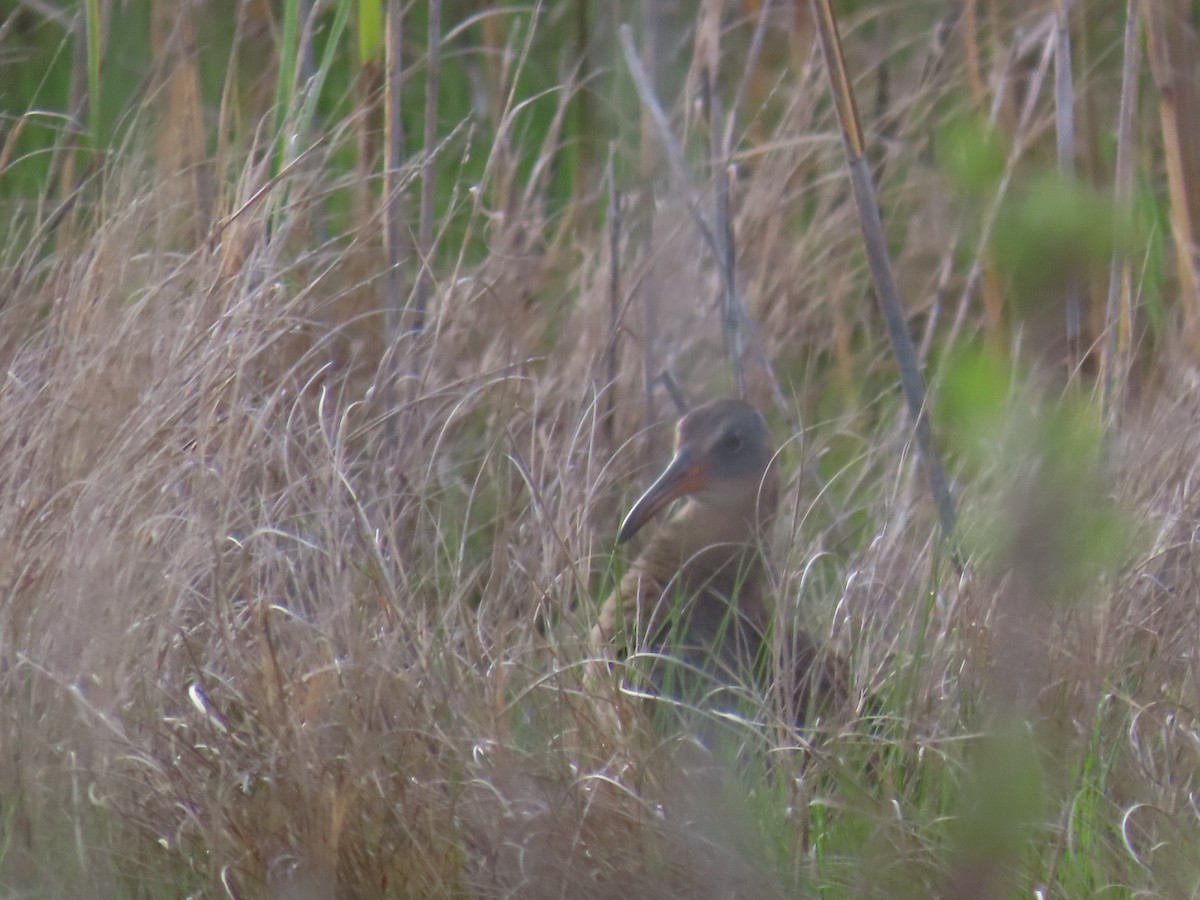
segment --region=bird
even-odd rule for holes
[[[674,500],[682,503],[650,537],[603,605],[589,637],[593,653],[629,657],[642,654],[653,660],[648,673],[652,692],[719,710],[727,707],[731,693],[749,685],[760,698],[771,689],[771,675],[778,669],[771,657],[771,630],[775,616],[764,544],[778,508],[780,486],[768,423],[758,410],[742,400],[727,398],[709,402],[684,415],[676,425],[673,459],[631,507],[618,530],[617,545],[626,544]],[[783,693],[798,726],[814,713],[834,708],[848,697],[846,664],[801,627],[788,627],[780,644],[789,649],[794,670]]]

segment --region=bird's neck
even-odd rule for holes
[[[674,572],[674,588],[687,596],[718,596],[727,602],[733,601],[744,613],[765,624],[767,616],[762,588],[766,577],[766,563],[763,553],[763,541],[775,513],[776,501],[774,485],[767,485],[770,491],[753,492],[741,502],[706,502],[691,497],[658,531],[643,551],[644,568],[656,572]]]

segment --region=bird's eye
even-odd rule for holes
[[[734,432],[725,435],[721,442],[721,446],[722,450],[728,453],[735,453],[741,450],[743,445],[743,441],[740,434]]]

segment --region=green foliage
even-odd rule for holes
[[[75,31],[62,27],[69,19],[47,19],[15,0],[0,1],[0,20],[6,27],[6,53],[0,57],[0,134],[6,142],[15,137],[7,167],[0,174],[0,200],[38,198],[46,194],[53,163],[62,159],[54,153],[83,147],[104,152],[119,143],[117,123],[129,113],[129,99],[138,95],[149,60],[145,40],[103,41],[103,4],[90,0],[79,4],[81,28]],[[143,2],[124,5],[121,15],[122,34],[146,34],[148,27],[148,6]],[[79,110],[72,110],[73,83],[79,87],[79,98],[88,101]],[[0,235],[6,234],[11,223],[0,219]],[[83,71],[75,71],[76,60],[83,62]]]
[[[1134,223],[1121,215],[1109,196],[1078,181],[1055,174],[1049,174],[1035,178],[1012,193],[1003,207],[993,234],[992,247],[1003,273],[1013,281],[1019,297],[1024,298],[1025,294],[1091,272],[1105,272],[1114,253],[1131,251],[1140,244]]]
[[[953,119],[938,132],[935,143],[936,155],[939,166],[950,178],[954,186],[963,194],[975,198],[984,198],[994,191],[1004,171],[1007,148],[997,131],[978,118],[964,118]]]
[[[1048,801],[1042,770],[1040,744],[1020,721],[999,724],[974,747],[968,758],[968,772],[958,797],[955,827],[949,835],[957,868],[980,872],[975,877],[992,878],[1002,883],[1018,873],[1028,872],[1037,856],[1033,842],[1043,827]]]
[[[942,367],[937,418],[950,447],[958,458],[977,498],[967,506],[962,530],[970,547],[987,557],[1005,556],[1025,546],[1031,535],[1049,556],[1058,588],[1074,587],[1116,567],[1126,557],[1127,517],[1108,500],[1105,488],[1105,436],[1094,407],[1070,396],[1058,399],[1036,397],[1036,389],[1019,381],[1010,362],[978,347],[966,346],[951,354]],[[979,502],[981,497],[992,497],[994,502]]]
[[[90,139],[98,146],[103,138],[100,131],[101,121],[100,113],[102,96],[100,75],[103,49],[102,42],[102,26],[99,0],[85,0],[87,47],[87,73]]]
[[[384,28],[384,0],[359,0],[357,7],[358,61],[360,66],[379,61],[383,54]]]
[[[1000,433],[1013,400],[1013,371],[1008,361],[978,346],[959,347],[943,364],[938,393],[937,421],[949,438],[950,445],[976,470],[990,468],[1000,461],[996,456],[1001,449]]]
[[[1134,288],[1152,335],[1161,335],[1164,323],[1166,307],[1169,300],[1167,274],[1168,237],[1170,233],[1170,210],[1165,198],[1157,194],[1150,179],[1143,173],[1138,174],[1133,201],[1133,226],[1141,239],[1134,242],[1130,257]]]

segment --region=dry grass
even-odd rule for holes
[[[731,728],[746,747],[732,764],[632,715],[634,700],[584,678],[586,630],[616,571],[614,524],[665,432],[643,430],[639,301],[623,305],[617,382],[609,384],[608,236],[597,228],[568,243],[543,196],[508,190],[504,214],[485,208],[489,189],[518,183],[519,142],[498,153],[488,186],[455,194],[465,250],[437,257],[426,331],[385,339],[382,220],[370,216],[332,239],[320,236],[340,135],[273,184],[263,166],[229,157],[215,179],[227,225],[196,241],[196,210],[135,144],[116,152],[41,257],[8,251],[0,276],[12,289],[1,312],[6,380],[0,407],[0,884],[13,896],[653,897],[1194,895],[1200,820],[1194,801],[1200,722],[1197,627],[1200,418],[1191,369],[1174,350],[1156,348],[1111,440],[1101,440],[1077,377],[1066,392],[1046,377],[1017,378],[996,407],[943,421],[963,515],[967,569],[959,576],[940,545],[873,307],[837,138],[812,58],[772,37],[765,48],[794,65],[774,88],[750,79],[776,117],[752,122],[733,195],[742,292],[793,408],[775,415],[787,484],[773,548],[781,618],[801,617],[849,657],[861,706],[853,715],[796,736],[770,708]],[[953,85],[929,80],[928,54],[896,52],[882,196],[901,288],[915,316],[929,316],[947,245],[972,245],[927,143]],[[714,308],[717,276],[682,207],[662,204],[651,251],[627,233],[620,240],[625,285],[657,291],[660,353],[697,399],[729,388]],[[616,411],[611,440],[598,424],[610,396]],[[929,34],[901,31],[897,48],[921,47]],[[865,39],[854,57],[863,70],[876,51]],[[950,53],[938,63],[959,74],[966,63]],[[972,259],[948,286],[956,298]]]

